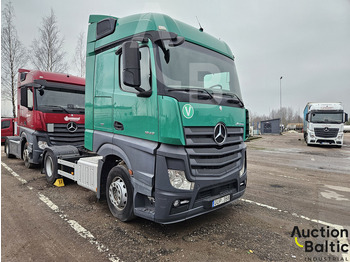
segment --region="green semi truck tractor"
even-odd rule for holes
[[[249,134],[248,119],[248,111],[244,108],[233,55],[226,43],[198,29],[163,14],[147,13],[120,18],[98,15],[90,15],[87,44],[85,106],[85,148],[66,146],[48,147],[44,153],[44,170],[48,181],[53,182],[61,176],[72,179],[82,186],[96,192],[98,198],[106,198],[111,213],[122,221],[127,221],[137,216],[164,224],[182,221],[220,208],[239,198],[244,194],[247,183],[246,148],[244,141]]]

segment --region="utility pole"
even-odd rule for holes
[[[280,111],[281,113],[282,106],[282,102],[281,89],[281,81],[283,77],[282,75],[280,78]]]

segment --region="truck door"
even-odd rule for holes
[[[152,90],[152,93],[150,97],[137,97],[138,92],[133,88],[123,84],[122,73],[122,54],[116,56],[116,69],[117,75],[115,84],[114,103],[114,133],[145,139],[153,141],[158,141],[158,125],[157,96],[154,58],[153,54],[152,43],[140,45],[140,50],[141,58],[140,62],[141,68],[141,86],[145,91]]]
[[[34,106],[34,98],[33,87],[32,87],[25,86],[20,88],[20,103],[18,115],[18,125],[21,126],[31,128],[35,127],[34,126],[34,112],[33,114]]]
[[[104,131],[106,132],[113,133],[113,97],[115,77],[116,71],[114,67],[115,56],[115,48],[106,52],[96,55],[95,83],[94,106],[94,130]]]

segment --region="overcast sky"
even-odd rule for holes
[[[61,34],[65,39],[65,47],[67,54],[67,61],[71,64],[78,34],[87,30],[89,14],[101,14],[121,17],[137,13],[154,12],[164,13],[193,26],[198,27],[196,15],[206,32],[227,42],[235,56],[243,98],[247,108],[258,114],[268,114],[273,109],[278,109],[280,105],[280,79],[282,75],[282,106],[289,107],[302,112],[307,102],[343,102],[346,111],[350,114],[350,0],[242,0],[192,1],[178,0],[174,1],[98,0],[59,0],[12,0],[16,16],[15,20],[19,38],[28,49],[34,38],[38,36],[38,29],[44,16],[49,15],[51,7],[56,14]],[[69,72],[76,73],[72,65]],[[2,10],[7,0],[2,0]]]

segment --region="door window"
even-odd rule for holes
[[[148,47],[145,46],[140,48],[140,53],[141,57],[140,64],[141,82],[141,86],[140,87],[146,91],[149,91],[151,88],[151,78],[150,59],[150,55]],[[122,74],[124,67],[123,69],[122,57],[122,53],[119,60],[119,65],[120,71],[119,76],[120,74],[120,85],[121,89],[127,92],[138,93],[135,88],[127,86],[123,84],[123,74]]]

